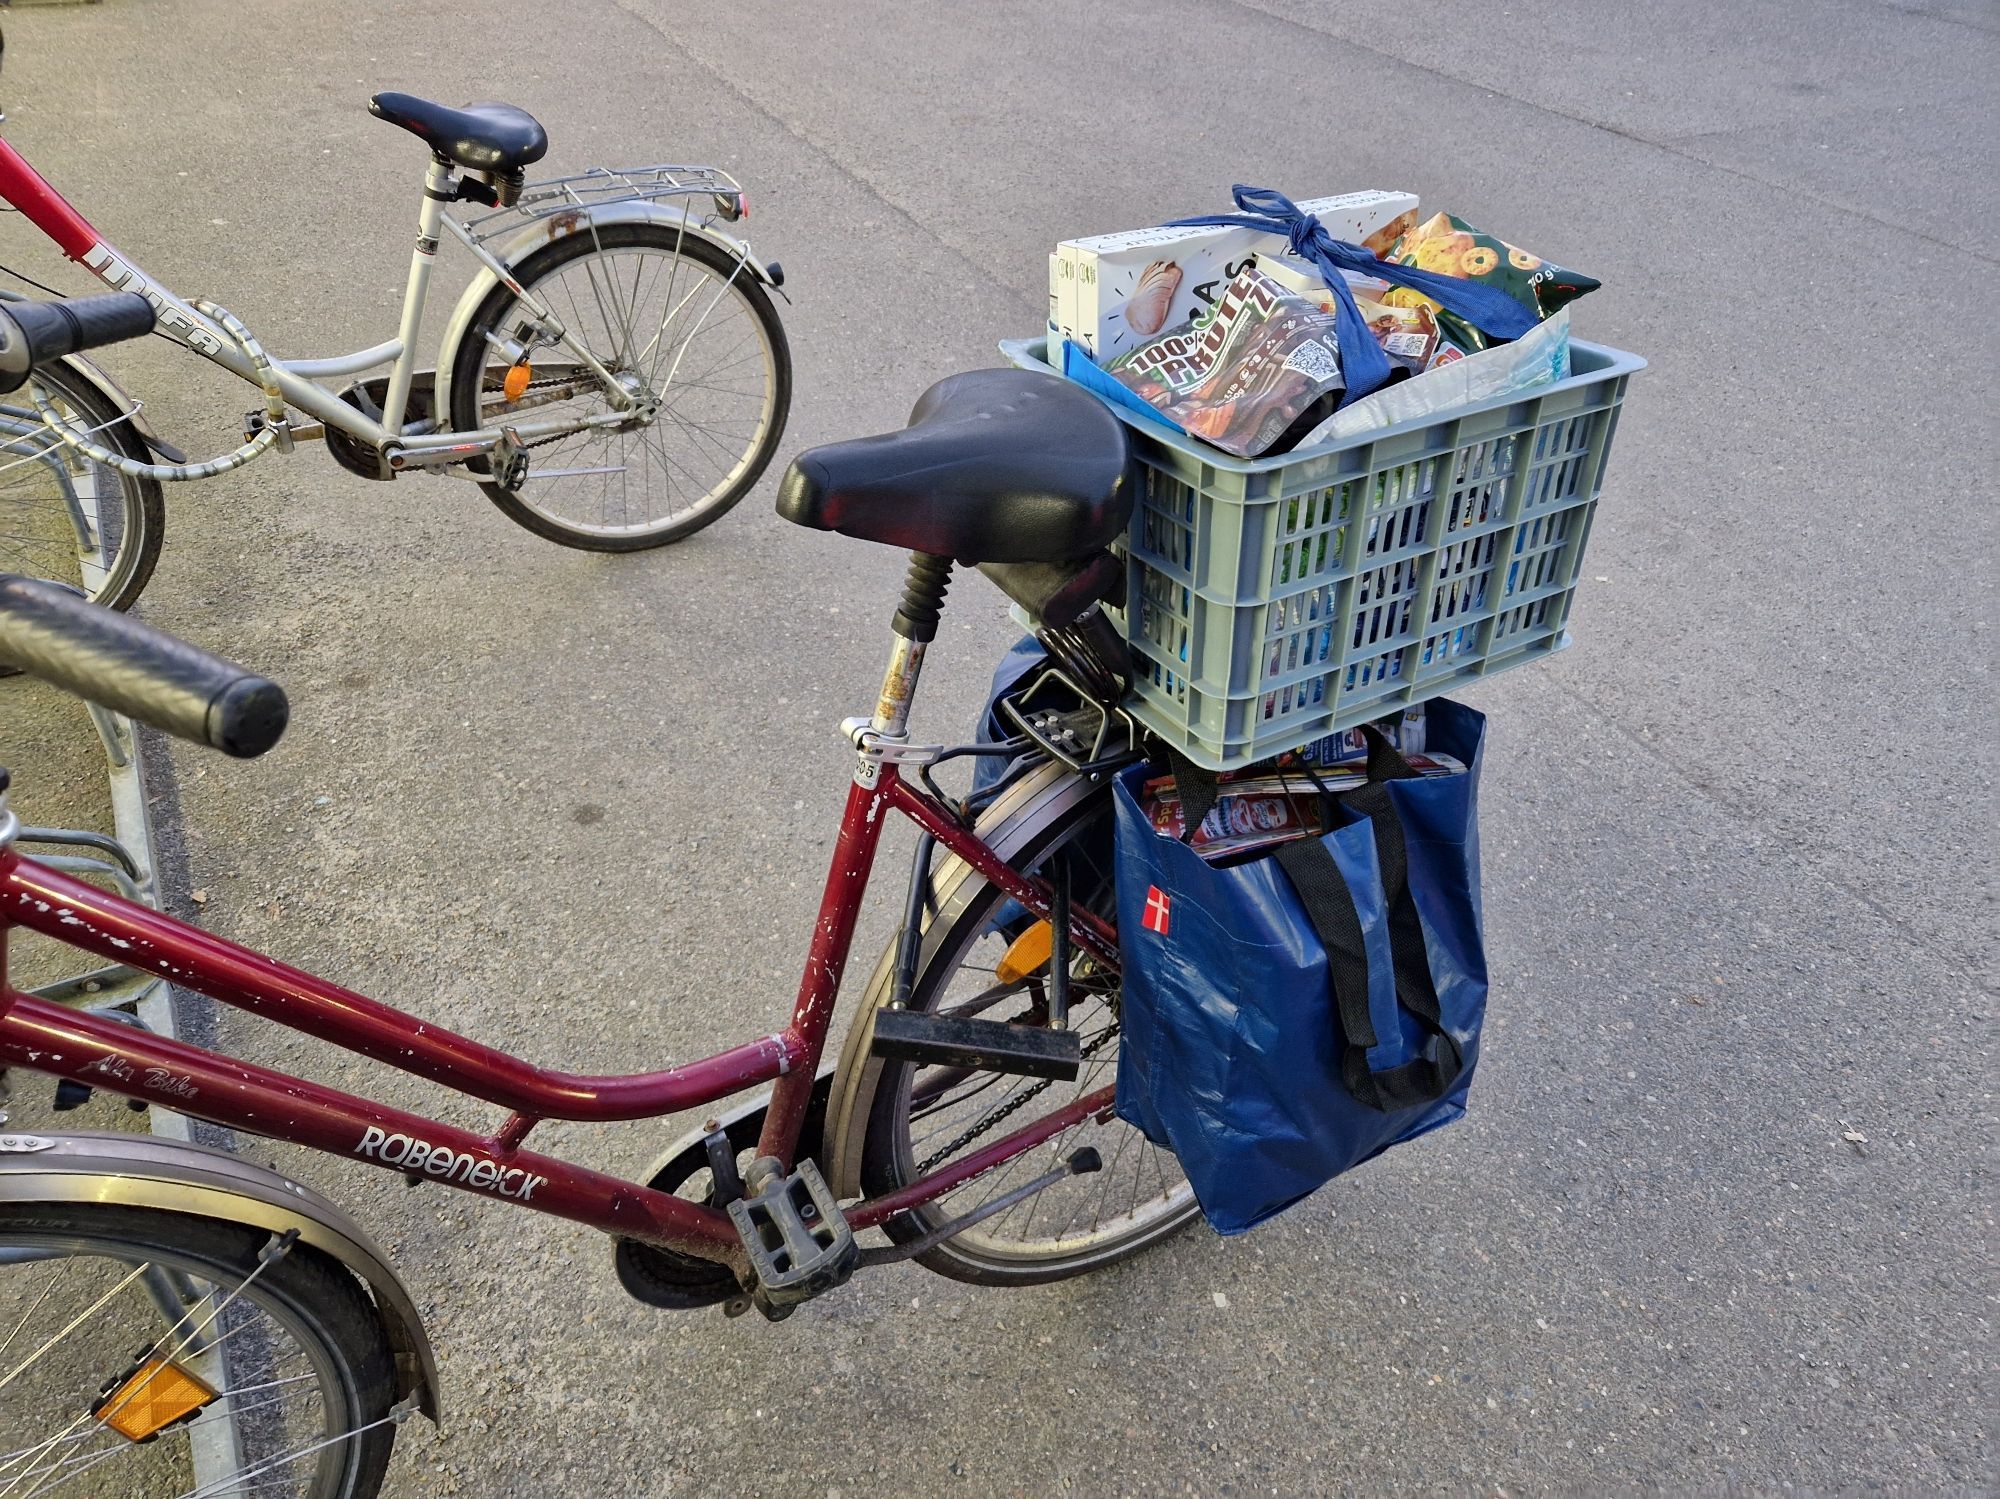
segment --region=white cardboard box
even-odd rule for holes
[[[1066,334],[1101,364],[1130,352],[1159,333],[1207,312],[1232,277],[1262,257],[1288,257],[1282,237],[1235,226],[1142,229],[1067,241],[1058,247],[1058,257],[1069,256],[1074,296]],[[1368,190],[1301,202],[1301,210],[1316,215],[1336,238],[1357,242],[1382,236],[1381,250],[1401,231],[1397,221],[1415,222],[1417,196],[1402,192]],[[1302,262],[1292,262],[1296,274],[1317,280],[1316,272]]]

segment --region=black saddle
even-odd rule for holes
[[[544,128],[524,110],[502,103],[478,103],[455,109],[401,92],[380,92],[371,98],[370,113],[423,139],[435,153],[471,170],[488,172],[516,170],[545,156],[548,142]]]
[[[780,483],[777,513],[794,523],[969,563],[1069,562],[1102,550],[1124,531],[1132,504],[1125,428],[1095,396],[1058,376],[993,368],[948,377],[923,394],[902,431],[809,449],[795,460]]]

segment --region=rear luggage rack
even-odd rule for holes
[[[701,212],[690,215],[703,224],[715,219],[734,222],[747,213],[747,198],[739,182],[722,169],[696,165],[660,164],[625,168],[594,167],[578,173],[525,183],[514,205],[466,221],[464,226],[476,242],[482,243],[498,235],[518,232],[523,220],[538,221],[626,202],[674,199],[709,200]]]

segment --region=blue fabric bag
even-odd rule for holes
[[[1180,1159],[1210,1224],[1221,1234],[1238,1234],[1387,1148],[1461,1116],[1476,1062],[1487,987],[1482,935],[1476,800],[1485,718],[1442,698],[1426,704],[1426,747],[1464,762],[1464,774],[1418,778],[1381,736],[1372,734],[1368,784],[1331,797],[1330,834],[1292,841],[1244,864],[1213,868],[1184,843],[1155,831],[1138,801],[1148,765],[1122,772],[1116,784],[1116,887],[1123,987],[1116,1112]],[[1214,782],[1190,766],[1176,765],[1189,826],[1212,806]]]

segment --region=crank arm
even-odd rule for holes
[[[1087,1146],[1076,1151],[1059,1167],[940,1226],[916,1240],[907,1243],[866,1247],[859,1251],[856,1268],[901,1262],[922,1254],[971,1227],[1003,1212],[1032,1196],[1073,1176],[1094,1172],[1102,1168],[1101,1156],[1095,1148]]]

